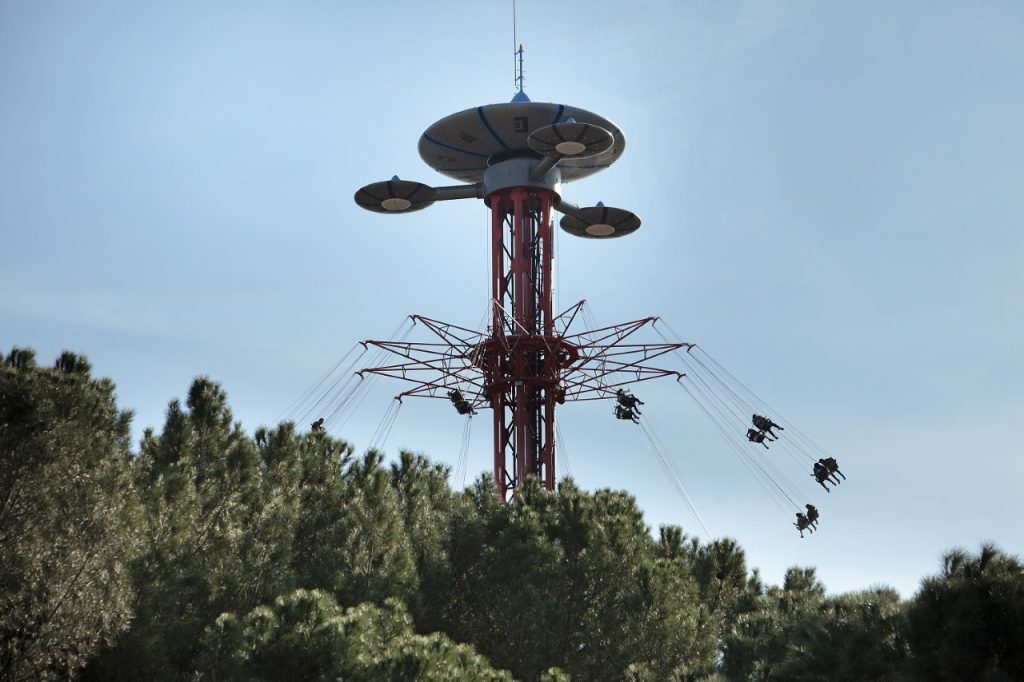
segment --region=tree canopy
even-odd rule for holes
[[[552,494],[530,479],[506,505],[486,475],[464,490],[452,489],[448,469],[418,453],[402,452],[389,464],[381,451],[355,452],[347,442],[287,422],[248,433],[234,420],[224,389],[202,376],[189,385],[184,402],[170,401],[162,428],[147,430],[136,452],[130,446],[130,412],[118,408],[112,381],[95,378],[85,357],[65,351],[50,368],[38,365],[31,350],[14,348],[0,363],[0,679],[205,680],[345,679],[362,680],[866,680],[1024,680],[1024,566],[993,545],[947,552],[938,571],[907,601],[886,586],[831,596],[810,567],[791,567],[781,585],[766,585],[734,539],[722,538],[703,544],[674,525],[651,531],[633,497],[622,490],[585,491],[566,478]]]

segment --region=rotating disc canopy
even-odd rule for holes
[[[598,206],[582,208],[578,211],[578,217],[566,215],[561,218],[560,227],[571,235],[587,238],[607,239],[624,236],[636,231],[641,226],[641,220],[636,214],[623,209],[608,207],[599,204]]]
[[[614,145],[615,140],[611,132],[595,125],[570,121],[557,123],[534,130],[528,138],[528,144],[531,149],[543,155],[575,158],[579,159],[592,157],[608,150]]]
[[[369,184],[357,191],[354,197],[356,203],[361,207],[368,210],[381,213],[392,213],[411,212],[425,208],[434,203],[435,190],[431,187],[418,182],[401,180],[396,175],[392,180]]]
[[[592,112],[562,104],[521,101],[480,106],[450,115],[433,124],[422,135],[419,142],[419,154],[427,164],[442,174],[461,181],[473,183],[482,181],[485,169],[508,158],[540,158],[547,154],[546,143],[554,140],[553,147],[565,141],[580,142],[586,149],[575,154],[558,154],[565,157],[559,162],[562,183],[588,176],[610,166],[625,150],[625,138],[621,131],[610,121]],[[596,138],[602,138],[601,132],[610,135],[613,142],[602,149]],[[550,135],[552,127],[566,135],[566,141]],[[590,126],[583,139],[574,139],[585,126]],[[531,145],[531,138],[534,132],[542,151]],[[579,148],[575,145],[569,145],[569,151]]]

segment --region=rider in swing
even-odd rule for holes
[[[630,410],[634,413],[638,415],[642,414],[637,407],[638,404],[643,405],[644,403],[630,393],[621,388],[619,388],[616,393],[616,397],[618,405]]]
[[[628,407],[618,404],[615,407],[615,415],[617,419],[624,420],[629,420],[635,423],[639,424],[639,413]]]
[[[756,414],[752,414],[752,420],[753,426],[758,430],[763,432],[772,439],[776,439],[780,436],[771,430],[775,428],[780,430],[784,430],[784,428],[766,417]]]

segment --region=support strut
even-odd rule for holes
[[[529,474],[537,476],[547,490],[553,490],[555,481],[555,404],[560,385],[561,373],[575,355],[566,348],[568,344],[555,336],[552,303],[553,234],[551,208],[558,199],[555,193],[544,189],[515,187],[498,191],[486,198],[491,208],[492,304],[491,325],[483,354],[484,390],[494,413],[494,474],[499,494],[505,501]]]

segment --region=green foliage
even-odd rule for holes
[[[925,579],[920,590],[907,609],[908,637],[913,656],[912,669],[921,679],[1002,681],[1024,679],[1024,567],[1018,559],[1008,556],[991,544],[984,544],[976,556],[959,549],[945,554],[941,574]]]
[[[540,682],[571,682],[571,677],[558,667],[551,667],[540,676]]]
[[[381,604],[390,597],[412,600],[417,584],[416,564],[399,497],[379,452],[353,461],[350,447],[321,433],[299,434],[290,423],[272,430],[260,429],[257,440],[250,440],[233,420],[224,391],[207,378],[197,378],[190,387],[185,408],[172,400],[162,433],[147,432],[134,467],[146,507],[147,541],[144,553],[133,565],[134,582],[142,586],[132,628],[94,663],[92,674],[112,679],[179,679],[194,671],[200,635],[225,612],[242,613],[300,587],[323,590],[340,604],[354,606],[367,601]]]
[[[50,679],[67,676],[82,666],[95,651],[128,625],[134,592],[127,568],[139,545],[139,506],[130,475],[129,428],[131,414],[117,410],[112,382],[92,379],[86,359],[65,351],[52,369],[38,368],[31,350],[14,349],[0,365],[0,546],[4,555],[0,567],[0,679]]]
[[[783,588],[772,587],[762,596],[756,599],[749,611],[738,616],[734,625],[722,640],[722,670],[731,680],[767,680],[782,679],[778,674],[791,652],[790,645],[800,624],[814,615],[822,604],[824,589],[817,580],[813,569],[794,568],[787,570]]]
[[[51,369],[38,367],[32,350],[14,348],[0,365],[0,679],[211,680],[343,679],[362,680],[606,680],[990,680],[1024,679],[1024,566],[988,544],[975,556],[959,550],[946,555],[941,573],[924,581],[918,595],[907,604],[886,587],[829,597],[812,568],[791,568],[780,586],[766,586],[733,539],[702,544],[678,527],[664,526],[654,541],[632,496],[607,489],[587,494],[566,478],[554,494],[529,479],[505,505],[486,475],[464,492],[450,489],[447,468],[405,451],[389,467],[375,450],[356,458],[349,445],[322,432],[300,433],[291,422],[257,430],[253,440],[234,421],[223,389],[206,377],[193,381],[184,404],[172,400],[161,432],[146,431],[137,457],[129,452],[130,413],[118,411],[110,381],[93,379],[86,358],[65,351]]]
[[[715,638],[720,638],[734,623],[739,613],[753,609],[751,603],[758,593],[757,583],[748,582],[744,552],[732,538],[717,539],[702,547],[695,539],[691,540],[685,555],[693,571],[698,585],[701,602],[709,621],[709,627],[715,627]]]
[[[793,567],[786,572],[783,588],[772,587],[754,601],[752,609],[738,616],[736,623],[723,639],[722,670],[730,680],[834,680],[838,681],[895,680],[906,659],[907,648],[903,632],[903,609],[897,593],[889,588],[879,588],[826,598],[824,587],[817,579],[814,569]]]
[[[880,588],[824,599],[815,611],[804,612],[804,617],[797,620],[791,634],[787,655],[779,667],[779,678],[793,680],[823,680],[850,681],[892,679],[906,660],[907,648],[903,632],[903,614],[898,594],[891,589]]]
[[[424,456],[402,451],[399,461],[391,466],[391,481],[396,493],[419,580],[419,587],[409,601],[419,632],[432,632],[442,628],[451,584],[448,539],[452,528],[453,516],[458,510],[465,512],[468,508],[464,503],[459,507],[460,497],[454,494],[448,484],[448,470],[445,466],[430,463]]]
[[[526,482],[509,505],[498,502],[491,482],[484,477],[466,496],[471,507],[454,516],[450,538],[451,582],[447,592],[449,608],[439,616],[446,632],[474,647],[520,679],[535,680],[552,666],[558,666],[575,679],[592,680],[621,679],[631,663],[640,663],[665,679],[710,668],[714,657],[713,633],[701,627],[695,584],[683,559],[660,557],[632,497],[608,490],[589,495],[564,479],[557,494],[545,493],[534,479]]]
[[[432,681],[468,679],[486,681],[512,680],[506,673],[495,670],[469,647],[455,643],[443,635],[417,635],[412,632],[410,616],[398,600],[389,597],[380,607],[367,603],[344,610],[325,592],[299,590],[277,598],[271,606],[259,606],[242,617],[223,613],[203,635],[203,651],[199,658],[199,676],[213,680],[415,680]]]
[[[165,426],[160,436],[147,432],[134,466],[146,511],[144,552],[133,565],[133,578],[140,589],[133,626],[97,664],[104,677],[127,679],[178,679],[190,671],[199,634],[219,613],[241,606],[251,607],[282,586],[267,556],[266,526],[276,513],[260,470],[256,448],[233,422],[224,392],[209,379],[199,378],[191,385],[185,410],[176,400],[169,405]]]
[[[412,544],[406,530],[404,519],[397,492],[391,484],[391,475],[382,465],[383,454],[369,450],[362,460],[352,463],[347,472],[340,521],[335,533],[338,551],[334,558],[335,573],[332,591],[342,605],[354,605],[366,601],[381,603],[388,597],[411,598],[417,583]]]

